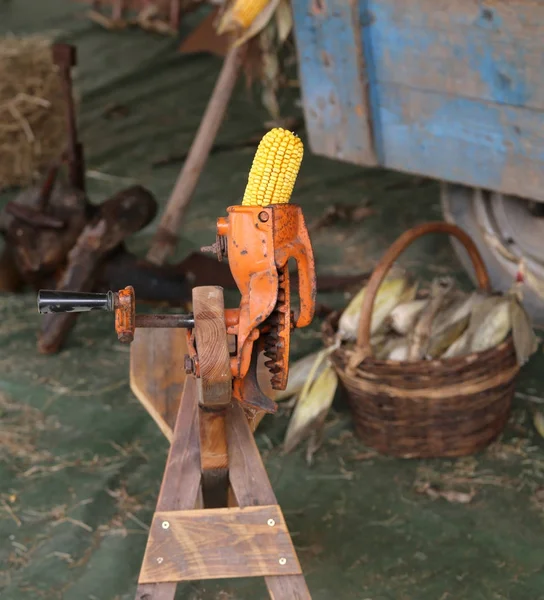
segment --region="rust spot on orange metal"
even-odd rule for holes
[[[135,298],[133,286],[129,286],[124,289],[119,291],[116,298],[115,315],[115,325],[116,331],[119,341],[125,343],[129,343],[133,341],[135,328]]]

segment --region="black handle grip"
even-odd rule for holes
[[[90,293],[49,290],[40,290],[38,294],[38,310],[40,314],[55,313],[62,313],[83,312],[96,310],[109,311],[114,311],[114,293],[110,291],[106,293]]]

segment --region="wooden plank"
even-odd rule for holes
[[[225,324],[223,290],[218,286],[202,286],[194,288],[192,293],[194,318],[195,322],[194,331],[200,371],[201,396],[200,403],[205,406],[225,406],[230,403],[232,388],[232,378],[227,333]]]
[[[203,506],[207,508],[216,508],[228,506],[228,458],[224,411],[210,411],[201,407],[199,412],[202,476]]]
[[[130,349],[130,383],[132,391],[157,424],[167,439],[171,442],[184,384],[186,379],[184,364],[184,357],[187,353],[186,331],[182,329],[147,329],[136,328],[135,337]]]
[[[381,96],[380,117],[384,151],[384,167],[423,175],[430,177],[544,201],[544,114],[515,107],[494,105],[481,101],[426,92],[392,84],[381,84]]]
[[[362,32],[363,39],[368,39],[372,49],[372,67],[375,73],[375,81],[400,84],[423,90],[440,92],[497,103],[542,110],[544,106],[544,82],[541,75],[544,70],[544,57],[542,37],[544,33],[544,5],[532,3],[531,23],[522,19],[520,14],[505,3],[498,2],[487,6],[473,0],[460,0],[446,12],[441,10],[433,0],[419,0],[410,3],[410,10],[406,10],[405,0],[369,0]],[[535,35],[535,23],[539,25],[540,35]]]
[[[201,482],[199,436],[197,391],[196,380],[193,376],[187,378],[176,421],[173,439],[169,453],[158,499],[156,511],[187,510],[193,509],[197,501]],[[139,580],[135,600],[174,600],[176,589],[176,582],[162,584],[146,583]],[[150,539],[148,539],[143,565],[149,552]]]
[[[228,468],[228,463],[227,444],[225,426],[224,413],[210,412],[200,409],[199,413],[200,429],[201,459],[202,469],[204,470]]]
[[[271,600],[312,600],[303,575],[288,575],[286,576],[270,576],[266,578],[266,582],[270,597]]]
[[[302,572],[281,512],[277,505],[241,508],[228,508],[197,510],[182,512],[159,512],[155,514],[150,532],[150,544],[142,570],[141,582],[158,582],[198,580],[276,575],[296,575]]]
[[[313,153],[358,164],[377,165],[374,147],[367,84],[367,77],[361,42],[357,3],[343,0],[301,0],[292,3],[298,55],[299,72],[304,110],[310,145]]]
[[[226,421],[230,471],[229,476],[234,499],[240,507],[246,507],[260,505],[276,505],[277,501],[242,407],[237,403],[233,403],[227,412]],[[268,576],[265,580],[270,596],[274,600],[312,600],[304,576],[301,574],[285,576]]]
[[[415,28],[422,27],[445,31],[455,29],[478,28],[498,38],[509,39],[515,42],[527,42],[528,37],[535,39],[544,35],[544,4],[539,0],[458,0],[454,3],[449,0],[410,0],[409,10],[406,9],[407,5],[403,0],[367,0],[360,2],[363,22],[380,18],[382,5],[387,12],[388,19],[397,22],[404,22]]]
[[[238,402],[234,402],[229,408],[226,416],[230,482],[238,505],[242,507],[257,505],[271,505],[278,504],[260,454],[243,410]]]

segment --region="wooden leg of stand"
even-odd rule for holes
[[[255,441],[242,408],[238,403],[234,402],[227,412],[227,433],[229,460],[229,473],[230,481],[234,495],[239,506],[244,507],[259,505],[277,505],[277,501],[271,485]],[[271,600],[312,600],[304,576],[300,575],[268,576],[265,579]]]
[[[210,411],[201,407],[199,411],[202,476],[203,503],[206,508],[219,508],[227,506],[228,502],[228,461],[224,411]]]
[[[227,506],[228,498],[228,459],[224,417],[226,408],[230,403],[232,391],[232,379],[228,341],[225,319],[223,289],[218,286],[203,286],[194,288],[192,294],[195,323],[194,332],[198,352],[201,394],[200,401],[200,427],[203,501],[206,508],[218,508]]]
[[[200,489],[201,481],[200,438],[198,414],[198,400],[196,378],[188,377],[186,381],[175,426],[173,440],[169,453],[157,504],[156,511],[181,510],[189,510],[195,507]],[[158,584],[139,584],[135,600],[174,600],[177,583],[160,583]]]
[[[188,352],[186,331],[182,329],[173,329],[136,328],[135,337],[130,348],[130,384],[133,392],[155,421],[171,444],[173,437],[173,433],[186,378],[184,356]]]

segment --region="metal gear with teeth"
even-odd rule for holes
[[[290,288],[288,265],[278,270],[278,294],[276,306],[264,324],[270,328],[264,336],[264,355],[268,359],[265,364],[271,374],[271,385],[274,390],[284,390],[287,385],[289,360],[289,354],[291,323]]]

